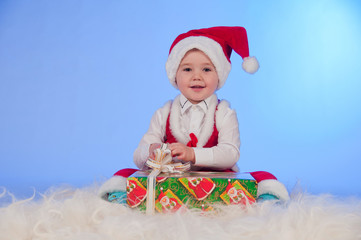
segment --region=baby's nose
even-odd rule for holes
[[[197,70],[192,73],[194,73],[193,76],[193,80],[200,80],[201,78],[201,71],[197,71]]]

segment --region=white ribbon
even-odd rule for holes
[[[146,163],[147,166],[153,169],[149,175],[147,179],[147,195],[146,214],[154,214],[155,202],[155,190],[156,178],[161,172],[168,173],[182,173],[189,170],[191,166],[189,162],[183,164],[179,162],[177,163],[173,163],[172,160],[171,152],[168,148],[167,144],[162,144],[160,148],[159,148],[154,151],[155,155],[155,159],[149,158]]]

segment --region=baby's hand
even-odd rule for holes
[[[195,154],[193,148],[187,146],[181,143],[173,143],[168,146],[168,147],[171,151],[172,157],[176,157],[180,160],[184,160],[183,161],[195,163]]]
[[[161,144],[159,143],[154,143],[150,145],[149,150],[149,158],[153,159],[154,161],[155,157],[154,150],[161,147]]]

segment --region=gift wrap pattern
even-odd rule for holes
[[[187,172],[182,174],[172,173],[163,173],[156,177],[155,192],[154,198],[155,200],[155,209],[159,212],[164,212],[175,211],[184,206],[188,208],[198,208],[206,211],[212,209],[212,205],[216,203],[228,204],[240,204],[244,205],[254,203],[257,193],[257,182],[250,177],[246,178],[235,173],[223,172]],[[127,179],[127,203],[132,208],[137,208],[141,210],[146,210],[146,199],[153,196],[147,196],[147,177],[150,172],[144,171],[139,171]]]

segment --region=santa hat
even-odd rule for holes
[[[231,189],[235,187],[231,184],[231,181],[232,180],[228,179],[228,183],[226,189],[227,194],[230,190]]]
[[[163,191],[163,190],[162,186],[160,189],[160,193],[158,197],[159,202],[163,197],[167,197],[166,196]]]
[[[251,172],[252,177],[256,180],[258,184],[257,197],[264,194],[271,194],[279,198],[280,200],[287,201],[289,200],[289,195],[287,190],[285,186],[280,182],[279,182],[275,176],[268,172],[262,171],[259,171],[255,172]]]
[[[137,171],[139,170],[137,169],[125,168],[127,169],[122,169],[117,172],[108,180],[101,186],[99,190],[98,195],[103,198],[109,193],[114,192],[121,192],[119,191],[126,192],[127,178]]]
[[[171,84],[178,89],[175,78],[180,62],[188,51],[192,49],[198,49],[205,53],[210,58],[216,69],[219,79],[218,89],[220,89],[224,84],[231,69],[231,64],[230,57],[233,50],[243,58],[242,68],[249,73],[254,73],[258,70],[259,66],[257,59],[249,56],[249,51],[247,35],[245,28],[241,27],[213,27],[211,28],[207,28],[194,30],[181,34],[176,38],[171,46],[166,64],[166,71]]]

